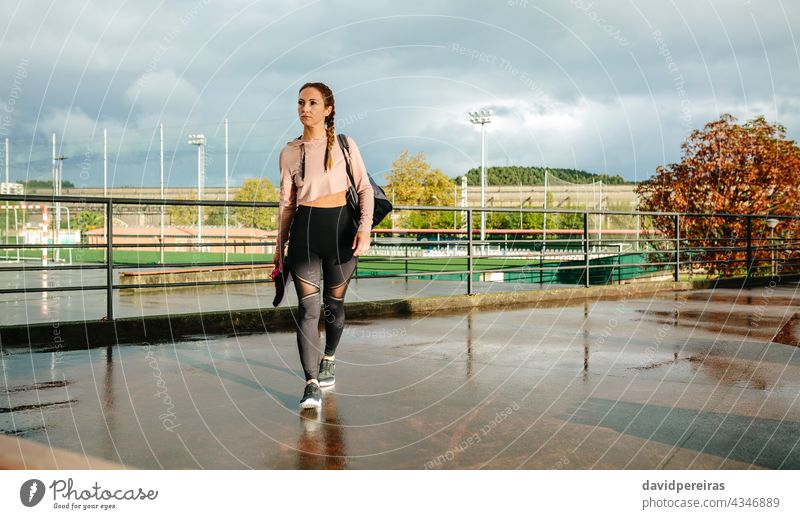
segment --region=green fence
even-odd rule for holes
[[[585,259],[567,261],[518,259],[504,259],[487,258],[474,260],[473,269],[489,272],[499,271],[503,274],[503,282],[514,283],[527,283],[576,285],[584,283]],[[465,258],[431,258],[400,260],[382,260],[374,258],[365,258],[359,262],[358,277],[395,276],[399,274],[406,274],[416,279],[439,280],[466,280],[467,273],[458,273],[448,274],[448,270],[455,271],[467,269]],[[648,261],[648,254],[640,253],[626,253],[599,258],[590,259],[590,285],[603,285],[616,283],[661,272],[671,272],[671,266],[665,267],[642,265]],[[480,281],[483,273],[475,271],[472,276],[473,281]],[[520,269],[505,272],[502,269]]]

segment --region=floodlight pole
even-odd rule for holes
[[[198,190],[198,202],[201,202],[203,196],[205,159],[205,136],[202,134],[191,134],[189,136],[188,143],[198,147],[198,178],[197,182]],[[198,244],[198,250],[202,252],[202,226],[203,208],[201,204],[198,204],[197,210],[198,220],[198,236],[197,240]]]
[[[485,163],[486,161],[486,138],[485,125],[491,122],[492,110],[481,110],[477,112],[470,112],[470,122],[474,124],[481,124],[481,215],[481,241],[485,241],[486,214],[485,209],[486,173]],[[485,247],[484,243],[481,247]]]

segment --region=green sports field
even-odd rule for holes
[[[485,272],[502,272],[502,280],[506,282],[576,284],[583,283],[584,259],[565,261],[541,261],[535,258],[515,258],[493,257],[473,259],[473,280],[480,281]],[[467,259],[462,257],[416,257],[408,260],[368,256],[360,259],[357,274],[359,278],[405,274],[416,274],[415,278],[443,280],[465,280],[467,267]],[[590,284],[605,284],[618,282],[658,271],[657,267],[640,267],[635,264],[648,262],[647,254],[629,253],[590,260],[592,267]],[[139,266],[153,268],[161,265],[160,252],[115,248],[113,256],[115,266]],[[195,266],[221,264],[224,260],[223,253],[165,251],[163,263]],[[105,249],[60,249],[60,260],[86,264],[101,264],[105,262]],[[273,256],[269,254],[256,254],[228,253],[228,262],[253,263],[271,263]],[[20,250],[20,257],[33,261],[41,258],[41,249]],[[2,251],[0,257],[9,260],[17,259],[16,251]],[[55,249],[48,249],[48,257],[52,265],[55,255]],[[497,274],[485,280],[499,281]],[[659,270],[670,270],[666,267]]]

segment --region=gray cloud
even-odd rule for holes
[[[13,176],[46,176],[50,133],[56,132],[66,151],[77,155],[90,149],[88,184],[99,185],[102,128],[109,128],[115,184],[157,185],[158,123],[166,126],[169,183],[188,186],[194,183],[193,149],[185,142],[188,133],[205,132],[210,142],[209,185],[222,185],[222,119],[231,119],[231,153],[235,181],[259,174],[277,181],[276,158],[283,143],[301,133],[294,112],[296,90],[304,81],[323,80],[335,88],[339,128],[357,138],[371,169],[380,178],[402,149],[426,152],[433,165],[455,177],[479,162],[479,130],[468,123],[466,111],[491,106],[496,114],[489,128],[489,163],[575,167],[642,180],[653,173],[657,165],[678,160],[680,144],[689,131],[727,111],[745,119],[760,114],[784,123],[794,139],[800,126],[800,59],[792,30],[800,16],[800,6],[790,2],[685,0],[666,2],[570,0],[562,3],[526,0],[417,2],[291,1],[245,2],[192,0],[115,5],[99,2],[52,2],[43,16],[40,5],[20,1],[6,10],[12,13],[0,31],[0,65],[11,71],[25,59],[28,74],[18,87],[10,75],[0,80],[0,99],[7,107],[13,91],[17,94],[4,136],[13,140]],[[74,180],[78,172],[65,163],[65,178]],[[28,158],[44,160],[31,167]]]

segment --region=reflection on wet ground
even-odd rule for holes
[[[800,345],[795,334],[798,318],[796,314],[772,316],[760,315],[752,311],[726,311],[699,309],[680,312],[668,312],[660,310],[642,309],[643,319],[662,324],[672,324],[695,329],[699,328],[706,331],[737,336],[745,334],[752,338],[761,338],[796,346]]]
[[[795,313],[780,329],[773,339],[774,342],[795,346],[800,346],[800,313]]]
[[[337,353],[336,386],[325,391],[321,410],[299,412],[298,401],[304,385],[293,332],[279,332],[161,344],[143,344],[79,351],[2,355],[3,384],[0,388],[0,431],[140,468],[391,468],[424,469],[481,468],[800,468],[800,352],[794,340],[800,303],[793,286],[654,295],[641,299],[582,302],[572,306],[485,310],[348,323]]]
[[[346,429],[337,417],[336,404],[336,393],[327,390],[320,410],[302,410],[299,415],[302,426],[302,432],[297,441],[294,451],[296,455],[294,468],[301,469],[341,469],[348,468],[348,460],[345,437]]]

